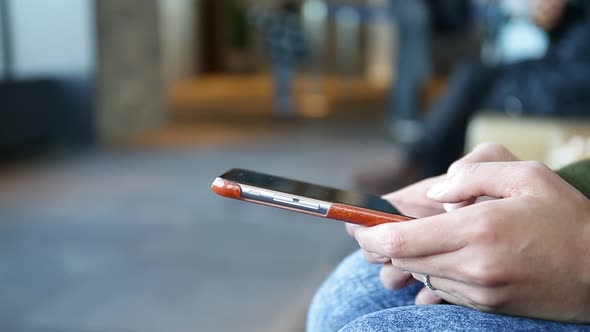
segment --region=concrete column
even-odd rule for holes
[[[160,32],[162,44],[162,60],[164,80],[168,84],[180,79],[185,79],[195,75],[198,69],[197,39],[198,33],[197,29],[198,5],[197,0],[159,0],[160,8]]]
[[[162,62],[160,40],[159,0],[96,0],[97,34],[97,130],[100,142],[116,142],[133,136],[144,130],[162,126],[165,122],[168,114],[165,101],[165,90],[162,75]]]

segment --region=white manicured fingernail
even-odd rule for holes
[[[441,196],[447,191],[449,183],[448,180],[444,180],[444,181],[437,184],[431,188],[430,188],[426,194],[428,198],[435,199]]]
[[[456,210],[462,207],[461,203],[457,204],[458,203],[445,203],[444,202],[443,207],[447,213],[448,212]]]

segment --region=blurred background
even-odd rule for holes
[[[0,0],[0,329],[4,331],[74,332],[181,331],[304,331],[306,309],[315,290],[339,261],[356,247],[340,223],[216,197],[209,188],[214,177],[233,167],[246,168],[339,188],[379,192],[359,185],[354,175],[370,163],[428,135],[430,108],[451,88],[457,59],[475,59],[491,67],[515,59],[542,59],[548,51],[548,38],[538,31],[499,33],[505,21],[526,16],[516,1],[488,1],[316,0],[294,1],[264,0]],[[526,100],[508,94],[492,117],[474,107],[464,143],[448,143],[461,151],[489,139],[508,144],[524,157],[544,160],[555,167],[588,154],[588,123],[576,112],[576,119],[526,116]],[[586,111],[588,84],[567,100]],[[576,85],[588,78],[584,70]]]

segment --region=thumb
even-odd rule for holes
[[[538,181],[541,175],[540,173],[549,170],[546,166],[537,162],[494,162],[490,163],[480,163],[464,164],[456,167],[446,180],[433,187],[427,192],[427,196],[434,200],[445,203],[456,203],[465,201],[482,196],[488,196],[496,198],[504,198],[518,196],[525,192],[530,192],[533,183]]]

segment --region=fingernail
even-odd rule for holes
[[[441,196],[447,191],[448,185],[449,184],[448,180],[444,180],[444,181],[437,184],[430,188],[426,194],[427,197],[433,199],[437,198]]]
[[[380,263],[385,263],[390,261],[390,258],[379,254],[368,252],[370,253],[368,253],[375,262]]]
[[[378,263],[385,264],[383,263],[387,263],[391,260],[389,259],[391,258],[382,256],[380,257],[375,257],[375,261]]]
[[[453,203],[444,203],[443,206],[446,212],[450,212],[459,209],[461,207],[462,207],[460,203],[459,204]]]

